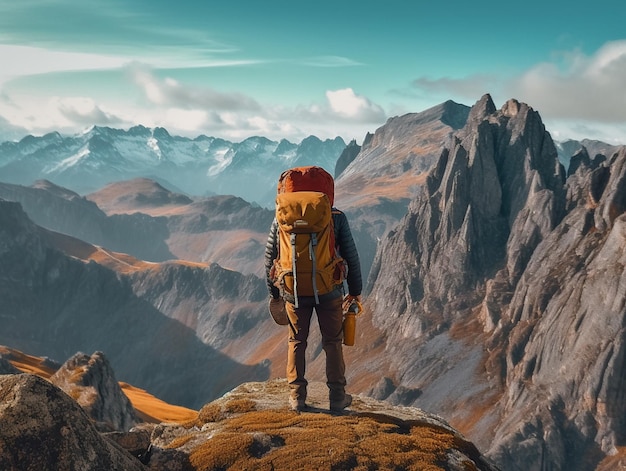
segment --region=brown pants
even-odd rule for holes
[[[345,366],[342,348],[342,296],[314,305],[314,298],[304,297],[299,298],[299,307],[295,308],[293,304],[285,302],[289,321],[288,355],[286,371],[291,397],[298,400],[306,400],[308,382],[305,378],[307,342],[314,308],[316,312],[322,338],[322,344],[326,357],[326,377],[329,390],[329,398],[331,402],[340,401],[344,399],[346,382],[345,375]]]

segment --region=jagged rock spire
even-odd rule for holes
[[[121,389],[109,362],[102,352],[96,352],[90,356],[79,352],[66,361],[62,366],[51,378],[51,382],[62,389],[77,400],[77,401],[101,429],[112,431],[127,431],[138,422],[137,418],[131,403]]]

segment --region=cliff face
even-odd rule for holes
[[[624,277],[626,186],[623,175],[626,158],[625,148],[595,170],[583,164],[566,185],[564,170],[558,160],[556,150],[537,113],[526,105],[511,99],[498,111],[487,94],[471,110],[466,127],[456,133],[400,225],[384,241],[374,263],[369,289],[373,324],[386,334],[386,353],[393,357],[416,358],[415,364],[398,366],[392,377],[395,385],[419,391],[412,403],[445,416],[454,423],[463,424],[482,444],[492,444],[489,454],[505,469],[586,469],[605,454],[611,453],[623,437],[624,362],[623,333],[626,294]]]
[[[602,455],[616,453],[626,434],[626,356],[624,329],[626,322],[626,186],[626,148],[622,148],[597,170],[582,167],[568,184],[575,193],[584,195],[569,212],[558,227],[536,248],[514,292],[508,309],[504,311],[497,337],[506,347],[506,392],[500,403],[505,418],[494,433],[497,437],[491,452],[502,462],[515,462],[512,456],[520,453],[541,455],[544,463],[560,463],[566,469],[587,469]]]

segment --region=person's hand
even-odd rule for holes
[[[361,295],[355,296],[349,294],[345,296],[342,304],[342,308],[344,312],[347,311],[350,306],[353,302],[357,302],[360,307],[361,303]]]

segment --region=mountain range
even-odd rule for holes
[[[44,179],[82,194],[93,192],[108,184],[137,177],[148,177],[176,191],[191,195],[235,195],[264,206],[272,206],[275,192],[276,174],[290,167],[317,164],[333,173],[337,158],[345,147],[345,142],[340,138],[323,141],[314,136],[307,137],[298,145],[285,140],[278,142],[262,137],[252,137],[238,143],[201,135],[194,139],[170,135],[164,128],[149,129],[139,125],[126,130],[94,126],[80,135],[64,136],[55,132],[38,137],[27,136],[17,142],[7,141],[0,144],[0,174],[4,182],[30,185],[35,180]]]
[[[366,314],[358,318],[357,345],[346,349],[349,389],[395,405],[418,407],[441,416],[466,435],[503,470],[599,469],[606,459],[626,459],[623,445],[626,434],[624,355],[626,225],[626,149],[593,141],[555,143],[532,106],[511,99],[498,109],[487,94],[470,107],[449,101],[426,111],[393,118],[358,144],[340,142],[332,163],[311,162],[336,169],[336,203],[348,214],[368,281],[365,296]],[[68,358],[77,351],[104,351],[121,378],[170,402],[196,408],[245,381],[261,381],[284,376],[285,332],[268,318],[262,268],[262,250],[273,212],[265,207],[281,169],[267,177],[268,199],[220,195],[193,195],[179,188],[171,165],[168,181],[133,173],[84,192],[42,173],[43,150],[26,151],[32,138],[8,145],[9,151],[0,158],[0,230],[0,291],[2,295],[0,343],[41,356]],[[311,333],[307,374],[320,381],[324,375],[324,358],[318,333]],[[246,145],[262,142],[277,155],[290,145],[254,139]],[[11,181],[22,168],[33,169],[31,182]],[[265,178],[250,151],[247,156],[261,179]],[[98,173],[89,171],[77,179],[87,183]],[[59,139],[48,135],[53,150]]]

